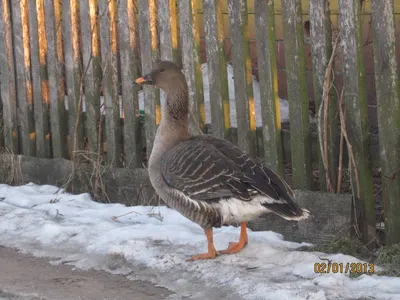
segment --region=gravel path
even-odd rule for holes
[[[0,300],[93,300],[124,300],[128,299],[133,300],[153,300],[166,299],[171,293],[169,290],[159,287],[147,282],[137,282],[129,280],[121,275],[114,275],[100,271],[81,271],[67,265],[50,265],[46,259],[38,258],[20,253],[16,250],[0,246]]]

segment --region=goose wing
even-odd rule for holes
[[[251,201],[253,191],[241,172],[239,167],[231,160],[224,155],[212,144],[202,140],[196,139],[190,139],[190,140],[182,142],[167,152],[162,161],[161,166],[162,175],[167,184],[172,188],[179,190],[192,199],[203,201],[214,201],[222,199],[234,197],[244,201]]]
[[[266,201],[261,204],[278,215],[291,218],[301,217],[309,211],[304,211],[293,201],[294,195],[289,186],[275,173],[260,162],[252,158],[236,146],[228,141],[208,135],[195,136],[189,140],[182,142],[166,153],[162,163],[162,174],[168,185],[184,193],[193,200],[211,202],[234,197],[243,201],[251,201],[256,195],[264,196]]]

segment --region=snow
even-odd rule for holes
[[[316,300],[333,299],[400,299],[400,278],[364,275],[353,279],[344,274],[315,274],[314,263],[322,262],[319,257],[328,258],[335,262],[360,262],[356,258],[340,254],[325,254],[317,252],[297,251],[298,247],[305,245],[287,241],[279,234],[270,231],[258,232],[249,231],[249,244],[238,254],[221,256],[213,260],[190,262],[185,261],[189,256],[206,251],[206,241],[202,229],[176,212],[165,207],[127,207],[121,204],[103,204],[94,202],[88,194],[73,195],[53,186],[43,185],[30,184],[14,187],[0,184],[0,245],[17,248],[37,256],[52,257],[52,264],[68,264],[84,269],[92,268],[105,270],[115,274],[123,274],[133,280],[148,280],[176,292],[175,296],[169,299],[226,299],[297,299],[312,299]],[[238,240],[239,228],[224,227],[214,230],[214,241],[217,249],[225,249],[230,241]]]
[[[230,114],[231,127],[237,127],[236,111],[235,92],[233,77],[233,69],[232,65],[228,64],[227,67],[228,84],[229,92]],[[206,123],[211,125],[211,119],[210,96],[209,90],[208,67],[206,63],[202,63],[204,101],[206,113]],[[260,86],[255,76],[253,74],[253,90],[255,101],[256,125],[258,127],[262,127],[261,105],[260,92]],[[279,98],[280,103],[281,123],[289,123],[289,105],[288,100]],[[144,95],[143,91],[139,91],[138,97],[139,99],[139,109],[144,111]],[[104,115],[104,97],[101,97],[100,101],[101,111]],[[122,96],[119,97],[120,115],[122,118]],[[85,97],[83,97],[82,107],[84,112],[86,112],[86,104]],[[68,95],[65,98],[65,107],[68,111]],[[164,107],[163,99],[161,99],[161,106]],[[314,122],[314,118],[310,118],[310,122]]]

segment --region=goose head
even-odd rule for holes
[[[143,84],[152,85],[163,90],[163,91],[167,93],[178,90],[181,88],[185,88],[187,85],[185,77],[180,68],[174,63],[170,61],[158,61],[150,72],[135,80],[135,83],[141,85]]]

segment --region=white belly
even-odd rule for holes
[[[222,218],[222,224],[238,224],[242,222],[247,222],[252,220],[258,217],[263,214],[270,212],[270,211],[262,205],[262,202],[270,202],[264,197],[257,197],[250,201],[242,201],[235,198],[231,198],[226,200],[222,200],[217,203],[214,203],[211,205],[218,209]]]

